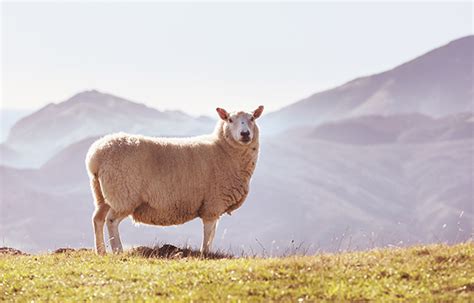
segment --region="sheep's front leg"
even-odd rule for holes
[[[127,215],[121,215],[112,209],[110,209],[107,214],[106,221],[107,227],[109,234],[109,239],[112,250],[115,253],[119,253],[123,252],[123,249],[119,234],[119,230],[118,227],[120,223],[126,216]]]
[[[215,234],[215,233],[217,226],[218,220],[216,219],[214,220],[203,220],[203,240],[201,248],[201,253],[207,253],[210,251]]]

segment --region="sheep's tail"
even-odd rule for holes
[[[97,174],[95,174],[91,176],[91,186],[94,199],[97,205],[99,205],[105,203],[105,201],[101,188],[99,179]]]
[[[97,145],[100,144],[100,140],[96,140],[90,147],[87,153],[85,160],[86,169],[90,179],[90,183],[91,189],[96,205],[98,206],[106,202],[103,194],[99,178],[99,164],[101,163],[100,158],[100,153],[97,152]]]

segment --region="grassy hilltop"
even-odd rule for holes
[[[474,301],[474,243],[465,243],[453,246],[436,245],[397,249],[384,249],[360,252],[299,257],[273,258],[244,258],[213,260],[203,260],[195,258],[169,259],[145,258],[128,253],[100,257],[89,251],[81,251],[31,256],[0,254],[0,302],[17,301],[55,301],[59,302],[96,301],[204,301],[290,301],[294,302],[327,300],[340,301],[441,301]]]

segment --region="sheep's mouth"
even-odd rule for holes
[[[240,139],[241,142],[245,144],[249,144],[251,141],[252,140],[248,137],[244,137]]]

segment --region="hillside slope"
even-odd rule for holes
[[[451,42],[390,70],[379,74],[358,78],[335,88],[314,94],[305,99],[292,104],[263,118],[263,125],[270,132],[275,133],[290,127],[306,125],[315,125],[325,122],[354,116],[367,115],[386,115],[404,113],[417,113],[437,117],[449,114],[474,111],[473,72],[474,36],[468,36]]]
[[[412,143],[417,144],[431,142],[443,142],[460,140],[474,138],[474,112],[469,112],[444,116],[440,118],[434,118],[420,114],[397,114],[389,116],[376,115],[364,116],[340,120],[323,124],[310,131],[308,135],[314,138],[326,141],[357,145],[372,145],[394,143]]]
[[[0,109],[0,142],[3,142],[7,137],[10,129],[18,120],[27,115],[31,113],[31,110],[9,109]]]
[[[36,256],[0,256],[0,301],[72,301],[76,302],[89,301],[212,301],[216,302],[231,301],[319,301],[323,300],[340,301],[420,301],[425,302],[474,301],[474,246],[471,242],[454,246],[435,245],[402,249],[388,249],[330,255],[262,259],[258,258],[248,258],[213,260],[187,259],[170,260],[162,259],[147,259],[129,253],[100,257],[88,251]]]

